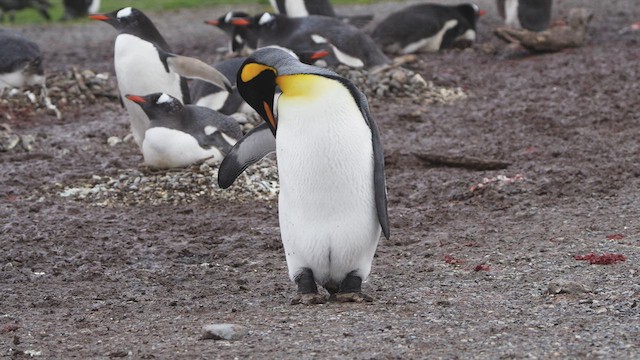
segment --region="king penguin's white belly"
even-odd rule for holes
[[[350,272],[355,270],[364,281],[368,275],[381,230],[376,212],[373,174],[374,164],[371,132],[349,91],[335,81],[325,79],[327,87],[324,97],[305,98],[291,97],[284,94],[280,97],[278,106],[279,120],[277,134],[277,157],[281,190],[279,197],[279,217],[282,237],[289,269],[289,275],[293,279],[301,269],[306,267],[312,270],[318,283],[325,284],[330,281],[339,282]]]
[[[167,73],[155,47],[150,43],[132,35],[126,34],[120,34],[115,40],[114,62],[116,75],[121,96],[130,94],[143,96],[152,93],[163,92],[173,96],[182,101],[182,95],[180,87],[180,76],[174,73]],[[131,128],[136,142],[141,145],[149,124],[148,118],[139,105],[124,98],[124,103],[130,116]]]
[[[142,145],[142,150],[145,164],[158,168],[170,168],[185,167],[203,160],[211,158],[212,160],[219,161],[223,160],[223,155],[217,148],[203,149],[199,144],[195,138],[181,131],[162,127],[154,127],[147,130]]]

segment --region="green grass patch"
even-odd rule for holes
[[[144,11],[156,11],[171,10],[183,8],[205,7],[219,5],[238,4],[238,5],[259,3],[268,6],[269,0],[102,0],[100,12],[107,12],[130,6],[135,7]],[[27,9],[16,12],[14,25],[37,24],[43,24],[47,21],[34,9]],[[53,22],[58,22],[63,14],[62,0],[50,0],[53,6],[49,11]],[[376,0],[332,0],[333,5],[342,4],[364,4],[376,2]],[[5,21],[2,26],[10,25],[8,21],[8,16],[5,15]],[[85,21],[83,18],[75,21]]]

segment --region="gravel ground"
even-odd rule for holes
[[[595,13],[587,46],[557,53],[529,56],[505,46],[491,34],[500,23],[493,1],[479,0],[488,14],[480,20],[478,44],[474,48],[421,55],[401,68],[378,74],[350,74],[368,94],[385,146],[392,238],[380,242],[370,278],[363,289],[376,300],[369,304],[327,304],[308,307],[288,305],[296,287],[289,282],[277,222],[277,174],[272,160],[262,163],[228,191],[216,189],[215,163],[167,172],[147,169],[135,145],[126,139],[129,121],[113,94],[113,31],[105,24],[89,23],[20,28],[42,46],[49,76],[68,97],[49,93],[61,116],[41,104],[35,109],[21,106],[32,100],[2,99],[0,139],[0,241],[0,354],[5,357],[54,359],[161,358],[439,358],[448,359],[545,358],[640,358],[640,169],[637,162],[640,156],[640,31],[619,34],[624,27],[640,20],[640,7],[632,0],[556,0],[553,18],[562,18],[572,6],[589,6]],[[227,43],[220,32],[201,23],[203,19],[216,18],[230,8],[220,7],[150,14],[175,51],[211,62],[221,58],[217,50]],[[432,154],[508,162],[506,169],[487,171],[437,165],[420,159]],[[337,8],[343,14],[375,13],[375,21],[414,0]]]

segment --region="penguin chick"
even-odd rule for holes
[[[390,15],[377,25],[372,34],[372,38],[388,53],[406,54],[420,52],[434,52],[451,47],[455,44],[463,42],[469,44],[474,42],[476,38],[476,22],[479,16],[483,14],[475,4],[465,4],[450,6],[426,3],[410,6]]]
[[[297,53],[318,50],[318,46],[328,47],[334,56],[326,58],[328,65],[335,66],[342,64],[356,68],[364,67],[369,68],[382,66],[391,63],[370,37],[358,29],[335,18],[311,15],[307,17],[291,18],[279,14],[263,13],[255,16],[249,26],[255,30],[259,39],[258,46],[263,47],[270,45],[278,45],[292,50]],[[328,63],[331,58],[334,62]]]
[[[550,23],[552,6],[552,0],[496,0],[499,15],[505,20],[505,24],[517,28],[521,28],[532,31],[542,31],[548,28]]]
[[[329,70],[304,64],[284,50],[276,48],[263,48],[257,50],[245,61],[238,74],[237,84],[241,95],[265,120],[265,124],[255,128],[237,143],[220,166],[218,183],[223,188],[230,186],[238,175],[248,166],[275,149],[280,180],[279,217],[282,239],[291,280],[297,284],[298,293],[291,303],[319,304],[325,300],[318,292],[317,283],[330,292],[330,300],[363,302],[373,300],[362,292],[361,284],[369,275],[373,258],[381,232],[388,238],[389,234],[383,152],[377,127],[370,113],[366,98],[350,81]],[[283,91],[277,102],[277,117],[274,113],[274,96],[277,86]]]
[[[146,113],[150,120],[150,126],[147,130],[142,146],[144,161],[149,166],[159,168],[169,168],[184,167],[205,160],[221,161],[238,139],[242,138],[242,132],[237,122],[232,118],[207,108],[193,105],[184,105],[176,98],[165,93],[155,93],[142,96],[130,94],[125,97],[138,106]]]
[[[140,10],[131,7],[127,7],[109,13],[92,15],[88,18],[105,22],[113,26],[119,33],[115,40],[114,63],[120,94],[147,94],[161,91],[178,99],[186,104],[190,104],[190,96],[186,78],[205,78],[222,87],[230,87],[228,80],[221,74],[199,60],[172,54],[170,47],[150,19]],[[123,102],[130,116],[131,129],[136,142],[141,146],[150,121],[140,107],[128,101]]]
[[[44,84],[44,73],[42,63],[41,51],[38,45],[21,34],[5,29],[0,29],[0,90],[7,87],[12,87],[19,88],[25,86]]]

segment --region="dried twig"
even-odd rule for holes
[[[423,153],[412,153],[419,159],[437,166],[441,166],[463,168],[473,170],[495,170],[504,169],[510,166],[510,162],[498,160],[489,160],[475,157],[457,156]]]

